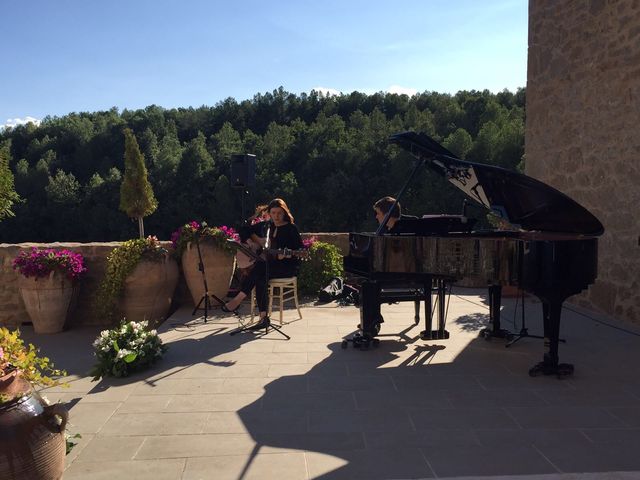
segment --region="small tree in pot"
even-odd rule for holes
[[[121,196],[120,201],[120,209],[126,213],[130,218],[136,218],[138,221],[139,233],[139,239],[144,239],[144,229],[143,218],[153,213],[156,209],[158,205],[154,195],[152,187],[148,180],[148,174],[144,161],[144,157],[140,150],[136,139],[133,133],[130,129],[124,129],[125,141],[125,152],[124,156],[125,170],[120,192]]]

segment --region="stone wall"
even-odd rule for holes
[[[598,276],[596,283],[573,301],[621,319],[640,323],[640,213],[640,49],[640,2],[633,0],[529,0],[529,38],[526,137],[526,173],[551,185],[572,197],[596,215],[605,227],[606,233],[600,238]]]
[[[105,320],[97,317],[94,313],[92,307],[92,300],[106,268],[106,257],[111,250],[120,244],[118,241],[108,243],[69,243],[35,244],[26,243],[18,244],[0,244],[0,325],[17,326],[30,321],[19,293],[18,286],[18,273],[12,269],[12,262],[21,250],[28,250],[33,247],[53,248],[60,249],[64,248],[82,253],[87,267],[87,273],[80,283],[77,306],[71,317],[67,319],[67,328],[77,325],[107,325]],[[313,236],[322,241],[336,245],[345,256],[348,252],[348,234],[340,233],[316,233],[312,234],[303,234],[303,237]],[[188,291],[182,273],[174,297],[174,308],[184,305],[194,305]],[[167,247],[170,242],[161,242]]]

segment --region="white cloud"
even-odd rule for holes
[[[319,87],[315,87],[311,90],[314,90],[323,94],[326,96],[338,96],[342,93],[341,92],[335,89],[326,87],[322,87],[318,86]]]
[[[18,118],[8,119],[4,124],[0,125],[0,129],[17,127],[16,126],[29,123],[34,123],[36,126],[40,124],[40,120],[30,116],[26,116],[25,118]]]
[[[417,89],[410,88],[406,87],[403,87],[399,85],[392,85],[388,87],[387,91],[388,93],[397,94],[405,94],[409,96],[412,96],[418,93]]]

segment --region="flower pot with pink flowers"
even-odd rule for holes
[[[21,296],[36,333],[56,333],[63,330],[65,323],[75,304],[77,293],[78,281],[86,270],[83,256],[79,253],[64,249],[58,250],[49,248],[45,249],[33,247],[29,250],[20,252],[13,262],[13,269],[20,273],[18,284]]]
[[[227,295],[235,267],[235,250],[233,242],[238,240],[238,235],[234,229],[226,226],[210,227],[204,222],[193,221],[182,226],[172,234],[171,239],[177,255],[181,262],[183,273],[195,306],[205,295],[204,278],[206,278],[208,290],[214,305],[216,305],[215,297],[222,299]]]

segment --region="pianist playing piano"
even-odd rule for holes
[[[408,232],[413,232],[412,225],[417,219],[417,217],[401,214],[401,204],[395,200],[397,199],[390,196],[385,196],[374,203],[373,207],[378,224],[382,224],[387,213],[391,211],[385,227],[386,229],[385,233],[398,234]]]

